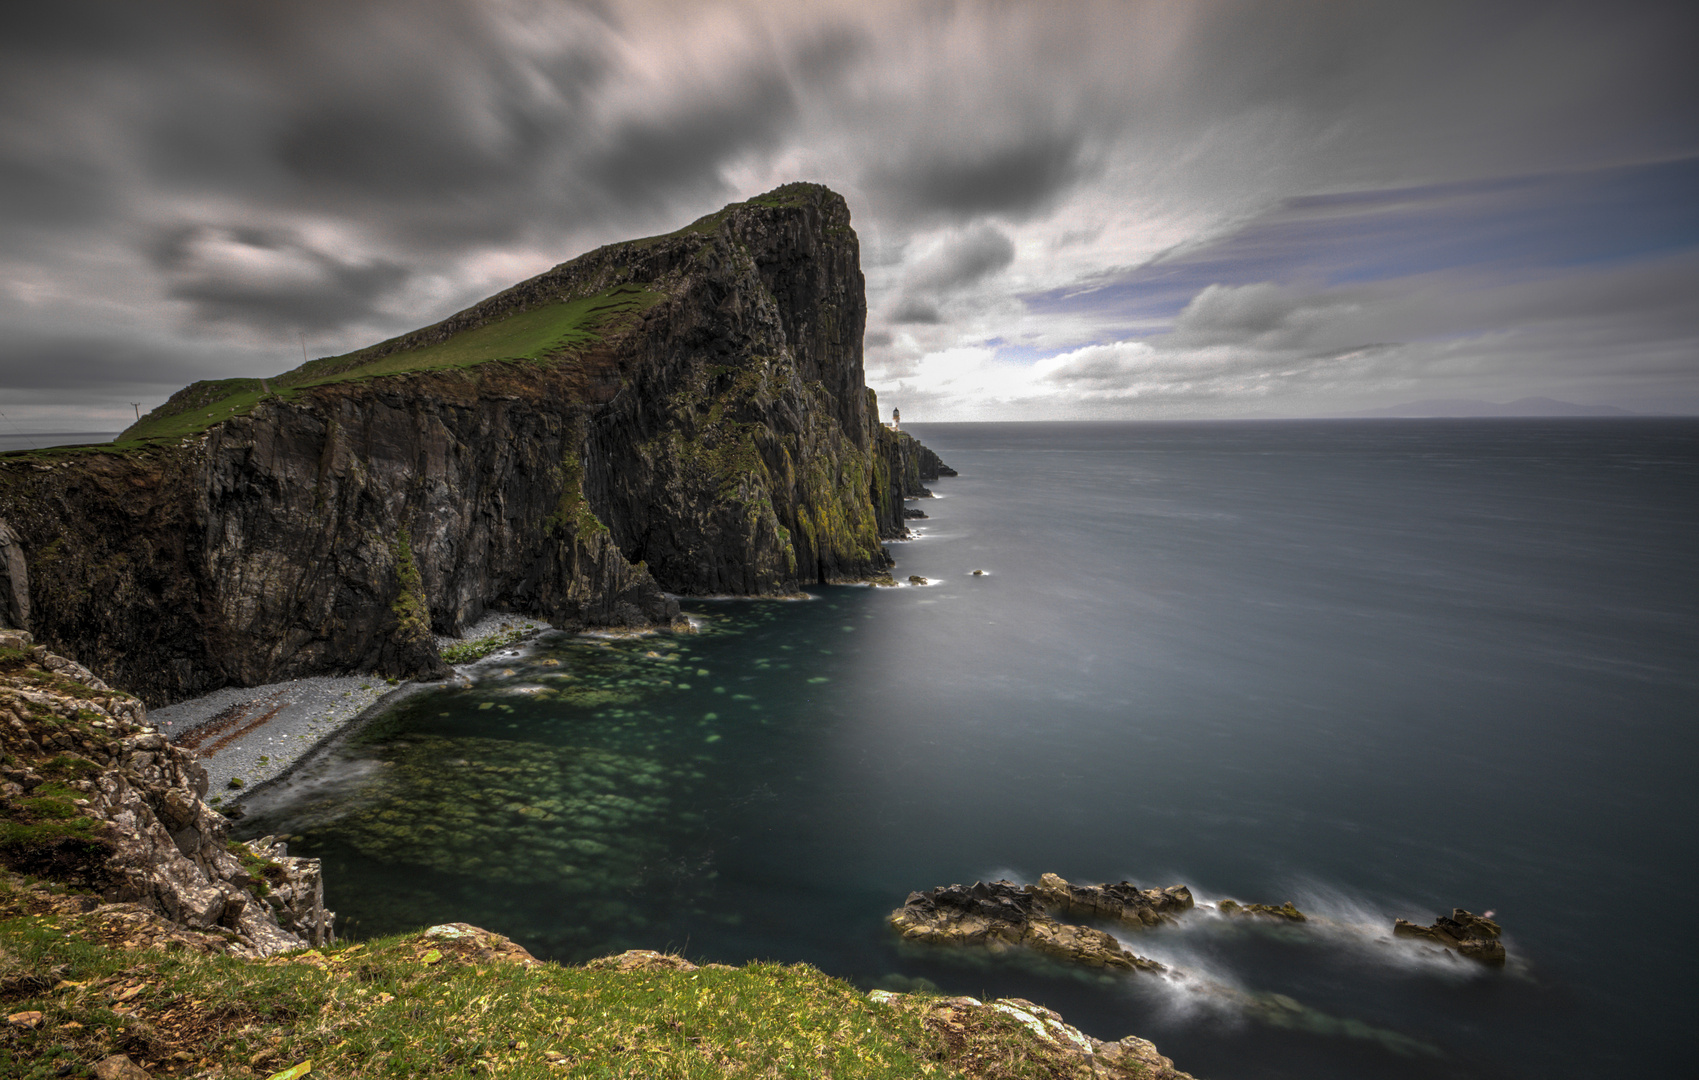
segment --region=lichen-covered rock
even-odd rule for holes
[[[1500,937],[1501,927],[1494,921],[1459,908],[1449,917],[1442,916],[1429,926],[1423,927],[1401,919],[1395,919],[1393,931],[1395,936],[1412,937],[1432,941],[1467,957],[1492,966],[1501,966],[1506,963],[1507,955]]]
[[[228,821],[204,802],[208,778],[192,752],[173,746],[148,724],[141,701],[110,689],[81,666],[34,645],[27,632],[0,631],[0,750],[4,750],[0,813],[8,825],[0,846],[0,862],[11,869],[93,889],[109,902],[136,904],[183,928],[226,936],[236,953],[262,955],[330,938],[333,915],[323,909],[317,862],[253,852],[227,840]],[[281,926],[276,911],[287,914]]]
[[[875,990],[868,995],[874,1002],[919,1014],[922,1024],[948,1045],[951,1063],[968,1075],[1035,1075],[1103,1080],[1194,1080],[1189,1074],[1180,1071],[1150,1041],[1132,1035],[1112,1042],[1095,1039],[1069,1024],[1054,1011],[1024,999],[1008,998],[986,1001],[964,996],[943,998]]]
[[[1041,895],[1033,889],[1002,880],[968,886],[954,885],[910,894],[903,907],[893,912],[888,920],[906,941],[929,944],[983,946],[995,952],[1018,946],[1088,966],[1127,970],[1162,971],[1164,965],[1126,950],[1112,935],[1098,929],[1059,922],[1046,912]]]
[[[466,962],[485,963],[497,961],[532,966],[540,963],[527,949],[503,935],[461,922],[434,925],[414,936],[412,943],[414,953],[429,962],[445,957],[457,958]]]

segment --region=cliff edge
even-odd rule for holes
[[[792,184],[710,215],[672,234],[598,248],[424,329],[273,377],[194,383],[108,445],[0,455],[0,525],[10,562],[27,561],[8,576],[9,610],[24,609],[35,637],[158,705],[216,689],[344,670],[423,678],[447,673],[432,635],[456,635],[490,609],[524,612],[563,628],[670,626],[678,616],[673,594],[790,595],[809,584],[876,579],[890,564],[880,540],[904,535],[901,499],[925,493],[920,480],[949,470],[909,435],[881,426],[861,367],[865,304],[858,242],[843,198],[820,185]]]

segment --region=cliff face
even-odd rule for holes
[[[105,449],[0,456],[0,518],[27,559],[29,617],[36,636],[158,704],[233,683],[249,685],[326,671],[367,670],[407,677],[444,673],[431,633],[457,633],[489,609],[522,610],[562,627],[670,625],[678,612],[666,594],[787,594],[806,584],[867,579],[890,565],[879,540],[902,535],[901,497],[919,494],[924,447],[879,425],[860,361],[865,308],[858,244],[842,198],[816,185],[791,185],[666,236],[605,247],[512,288],[436,325],[344,357],[322,359],[274,379],[195,384]]]

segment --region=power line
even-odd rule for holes
[[[18,430],[14,422],[2,412],[0,412],[0,419],[5,419],[6,423],[12,428],[15,434],[21,438],[29,439],[31,437]],[[42,448],[31,438],[31,449],[37,449]]]

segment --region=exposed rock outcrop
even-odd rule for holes
[[[1289,901],[1277,906],[1258,903],[1243,903],[1230,899],[1224,899],[1216,903],[1216,908],[1222,915],[1250,917],[1261,917],[1292,922],[1305,922],[1309,919]]]
[[[1393,930],[1395,936],[1412,937],[1435,942],[1464,956],[1492,966],[1503,966],[1507,959],[1505,948],[1500,940],[1501,928],[1499,924],[1489,919],[1458,908],[1448,917],[1442,916],[1429,926],[1423,927],[1401,919],[1395,919]]]
[[[1059,922],[1046,911],[1044,899],[1035,886],[1021,886],[1001,880],[968,886],[954,885],[910,894],[903,907],[891,913],[889,920],[905,941],[928,944],[971,945],[989,948],[994,954],[1018,946],[1089,966],[1148,971],[1166,970],[1160,963],[1131,953],[1103,930]]]
[[[0,520],[0,628],[30,629],[30,598],[27,561],[21,544],[5,522]]]
[[[1140,926],[1149,926],[1173,922],[1175,915],[1191,909],[1195,903],[1187,886],[1177,885],[1162,889],[1141,889],[1129,882],[1093,885],[1074,885],[1053,873],[1044,873],[1037,884],[1027,887],[1048,912],[1082,918],[1109,919]]]
[[[89,889],[111,902],[136,904],[185,929],[223,935],[236,953],[262,955],[330,939],[334,915],[324,909],[318,861],[292,858],[276,843],[255,848],[230,842],[225,819],[204,802],[206,774],[191,752],[173,746],[147,724],[141,701],[111,689],[81,666],[34,644],[28,632],[0,631],[0,746],[5,752],[0,782],[0,865]]]
[[[418,678],[447,674],[431,635],[456,635],[490,609],[523,612],[564,628],[672,625],[678,594],[793,594],[806,584],[876,579],[891,563],[879,540],[904,535],[901,498],[923,495],[922,477],[950,473],[910,436],[881,426],[861,368],[865,303],[858,245],[843,198],[817,185],[790,185],[664,236],[597,249],[434,325],[347,356],[322,359],[270,380],[228,380],[189,386],[108,448],[0,455],[0,510],[29,561],[37,637],[159,705],[231,684],[254,685],[322,672],[363,671]]]
[[[1110,1043],[1087,1035],[1069,1024],[1054,1011],[1024,999],[1007,998],[984,1002],[971,997],[934,997],[875,990],[868,995],[876,1002],[919,1014],[923,1026],[941,1038],[970,1074],[1003,1075],[995,1059],[1016,1052],[1021,1074],[1118,1080],[1192,1080],[1191,1075],[1177,1070],[1172,1060],[1160,1054],[1152,1042],[1132,1035]],[[1012,1028],[1024,1037],[1013,1048],[1005,1035]]]

